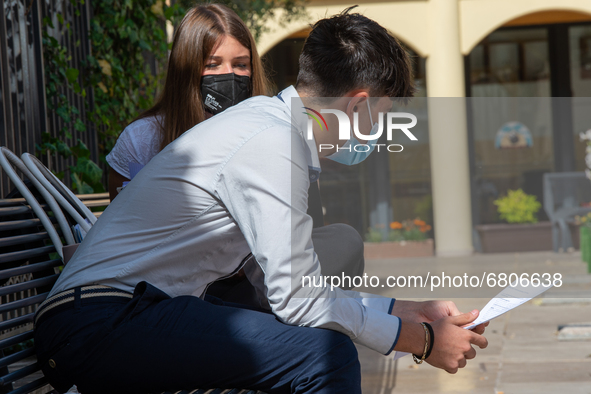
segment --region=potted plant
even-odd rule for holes
[[[411,220],[407,220],[400,222],[396,221],[390,223],[387,239],[384,239],[382,228],[369,228],[365,236],[366,241],[364,255],[366,259],[379,259],[403,257],[420,257],[433,255],[433,241],[429,236],[431,226],[419,218]]]
[[[482,251],[486,253],[505,252],[523,252],[528,251],[551,250],[552,246],[551,226],[549,222],[538,222],[537,213],[541,207],[535,196],[526,194],[522,189],[508,191],[507,195],[498,199],[493,202],[497,207],[499,218],[508,223],[481,225],[476,226],[480,239]]]
[[[575,216],[575,222],[579,227],[579,235],[581,255],[582,261],[587,263],[588,267],[588,272],[591,272],[591,212],[584,216]]]

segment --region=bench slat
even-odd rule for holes
[[[36,313],[32,313],[25,315],[0,322],[0,331],[4,331],[15,327],[24,325],[33,322],[35,314]]]
[[[24,342],[34,337],[34,333],[32,330],[19,334],[18,334],[2,340],[0,340],[0,349],[4,349],[5,348],[19,343]]]
[[[20,275],[42,271],[46,269],[56,267],[64,264],[61,259],[52,259],[54,260],[43,261],[45,262],[36,263],[8,269],[0,270],[0,280],[9,278],[15,276]]]
[[[9,199],[1,199],[0,202],[0,207],[11,206],[19,205],[23,204],[27,204],[26,200],[23,198],[13,198]]]
[[[34,212],[30,205],[6,205],[4,206],[0,206],[0,216],[9,216],[13,215],[30,213],[34,215]],[[50,212],[51,210],[47,204],[39,202],[40,207],[46,212]]]
[[[27,394],[32,392],[37,389],[42,387],[48,384],[46,379],[47,378],[43,377],[39,379],[38,379],[23,386],[15,390],[9,392],[8,394]]]
[[[4,207],[0,208],[0,216],[10,216],[29,213],[33,211],[32,210],[29,206],[12,206],[10,207]]]
[[[106,199],[110,201],[109,198],[109,194],[110,193],[106,192],[105,193],[101,193],[83,194],[77,194],[76,197],[83,201],[87,200]]]
[[[0,287],[0,296],[4,296],[9,294],[13,294],[19,292],[37,288],[44,286],[53,285],[58,278],[59,274],[56,274],[42,278],[25,281],[17,284]]]
[[[197,389],[199,390],[193,390],[191,391],[187,390],[183,390],[175,392],[164,392],[160,394],[265,394],[259,391],[243,389]]]
[[[0,231],[8,231],[12,230],[28,228],[42,225],[40,219],[35,218],[35,219],[18,220],[10,221],[0,222]],[[54,219],[53,217],[49,219]]]
[[[15,245],[25,244],[50,238],[47,232],[38,232],[38,233],[19,235],[10,237],[0,238],[0,247],[10,246]]]
[[[52,244],[51,246],[47,246],[43,247],[30,249],[22,251],[11,252],[0,255],[0,264],[3,263],[21,260],[44,255],[49,253],[56,252],[55,248]]]
[[[5,367],[9,365],[35,355],[35,349],[33,348],[29,348],[2,358],[1,360],[0,358],[0,368]]]
[[[103,200],[91,200],[83,201],[84,205],[85,205],[88,207],[97,207],[108,206],[110,202],[110,200],[109,199],[105,199]]]
[[[48,293],[43,293],[38,295],[33,296],[23,299],[0,305],[0,313],[2,313],[10,311],[28,306],[41,303],[47,298]]]
[[[41,368],[36,361],[34,364],[30,364],[16,371],[10,373],[1,377],[0,378],[0,387],[5,385],[16,381],[34,373],[41,369]]]

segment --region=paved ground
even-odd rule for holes
[[[489,341],[489,348],[479,351],[477,357],[455,375],[451,375],[427,365],[416,366],[409,356],[396,362],[362,347],[358,347],[362,364],[363,394],[408,393],[457,393],[518,394],[560,393],[591,394],[591,340],[558,341],[558,326],[567,324],[591,322],[591,275],[587,274],[586,265],[580,262],[580,253],[563,254],[543,253],[480,255],[458,258],[428,258],[375,260],[366,262],[366,274],[384,278],[390,275],[426,274],[429,270],[433,273],[442,271],[480,275],[484,272],[555,272],[563,274],[564,282],[563,287],[549,290],[544,295],[492,321],[486,335]],[[482,308],[489,299],[479,298],[482,290],[456,292],[451,297],[462,311]],[[376,288],[371,291],[382,295],[404,298],[405,294],[413,297],[417,294],[398,289]],[[425,297],[429,297],[429,290],[424,290]]]

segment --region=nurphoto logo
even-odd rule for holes
[[[402,112],[388,112],[385,117],[383,113],[379,112],[379,119],[377,131],[373,131],[368,135],[362,134],[359,130],[359,117],[357,112],[353,112],[353,132],[356,139],[360,142],[368,141],[367,144],[347,144],[340,146],[336,146],[336,151],[342,150],[346,150],[350,152],[367,152],[375,148],[379,152],[380,148],[384,148],[391,152],[402,152],[403,146],[399,144],[381,144],[376,142],[382,135],[385,128],[387,135],[387,140],[392,142],[394,130],[401,130],[410,140],[414,141],[418,140],[414,134],[409,130],[418,124],[416,116],[410,113]],[[308,115],[307,132],[307,139],[313,139],[313,127],[314,123],[318,124],[321,131],[328,130],[328,126],[325,117],[321,114],[332,114],[336,116],[338,120],[339,134],[339,139],[347,141],[352,138],[351,131],[351,123],[349,118],[345,112],[334,109],[321,109],[320,112],[308,107],[302,107],[307,111],[303,113]],[[331,144],[319,144],[319,151],[335,149],[335,146]],[[408,119],[411,123],[399,123],[401,119]],[[384,128],[384,117],[386,120],[386,124]],[[376,143],[369,142],[374,140]]]

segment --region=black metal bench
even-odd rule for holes
[[[66,245],[76,247],[70,224],[81,223],[89,229],[89,224],[96,221],[88,207],[104,207],[109,204],[108,193],[76,197],[35,158],[27,154],[22,155],[24,162],[5,147],[0,147],[0,165],[17,189],[0,201],[0,394],[43,394],[47,393],[58,394],[47,382],[35,357],[33,323],[35,313],[40,304],[44,301],[55,283],[67,258]],[[180,391],[173,394],[229,393],[257,394],[251,390],[222,389],[206,390],[197,389],[190,391]],[[24,183],[15,170],[20,171],[27,179]],[[94,217],[100,216],[100,212],[95,212]],[[69,213],[65,216],[62,207]],[[27,162],[31,165],[28,169]]]
[[[51,242],[48,234],[26,201],[22,198],[0,199],[0,394],[42,394],[46,393],[57,394],[47,382],[36,361],[33,337],[33,319],[36,309],[45,298],[57,279],[63,263]],[[255,390],[221,389],[207,390],[200,389],[166,394],[256,394]],[[109,201],[106,195],[94,195],[81,198],[89,206],[106,206]],[[48,205],[41,204],[45,211],[49,210]]]
[[[0,200],[0,355],[0,393],[40,393],[49,391],[41,389],[47,384],[36,362],[33,340],[33,318],[36,308],[45,298],[57,279],[62,262],[53,245],[50,245],[50,237],[23,198]]]

